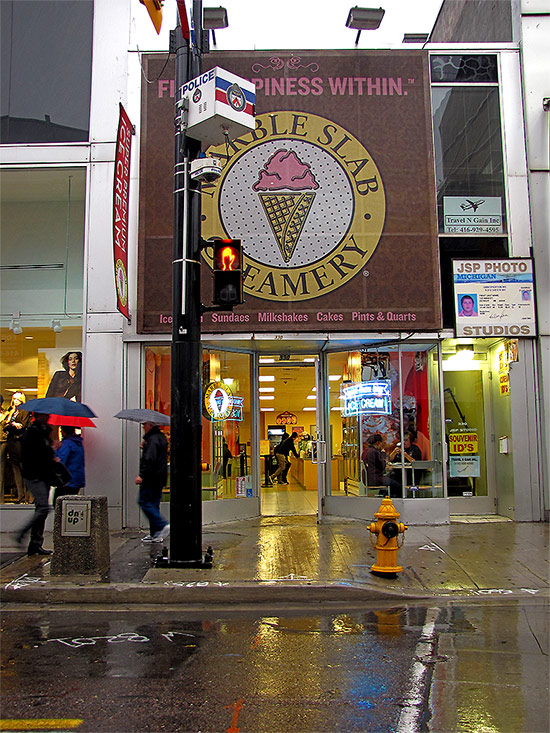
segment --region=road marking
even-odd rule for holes
[[[426,550],[434,552],[437,551],[444,552],[444,550],[435,543],[431,543],[429,544],[418,547],[420,548],[417,549],[422,550]]]
[[[435,624],[440,610],[436,608],[428,608],[425,621],[420,639],[415,649],[415,661],[412,667],[409,688],[404,700],[397,728],[395,733],[416,733],[420,728],[420,720],[423,710],[426,687],[426,677],[429,666],[432,661],[436,638]]]
[[[27,575],[29,574],[25,573],[24,574],[14,579],[5,585],[4,588],[6,590],[10,588],[17,590],[17,589],[26,587],[29,585],[39,583],[44,584],[48,581],[44,581],[41,577],[32,577]]]
[[[228,733],[240,733],[240,728],[237,726],[239,714],[245,701],[241,698],[231,705],[225,706],[228,709],[233,709],[234,711],[232,720],[231,725],[226,731]]]
[[[64,730],[77,728],[83,723],[83,719],[0,719],[0,730],[4,731],[27,730]]]

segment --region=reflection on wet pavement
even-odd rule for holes
[[[548,730],[548,607],[541,599],[464,605],[451,603],[438,607],[380,605],[361,613],[225,613],[191,612],[169,607],[154,611],[20,610],[3,613],[2,684],[4,718],[82,719],[81,731],[143,731],[222,730],[316,732],[322,730],[365,731],[525,731],[536,733]],[[415,720],[414,727],[406,727],[405,720]]]

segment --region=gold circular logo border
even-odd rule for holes
[[[204,393],[203,404],[205,410],[211,421],[216,421],[225,420],[231,413],[233,406],[233,391],[223,382],[211,382],[208,386]],[[228,397],[228,405],[225,411],[216,416],[213,413],[209,404],[209,398],[213,391],[218,389],[225,392]]]
[[[314,276],[308,279],[311,288],[318,284],[317,291],[303,294],[297,292],[283,293],[276,286],[276,293],[259,292],[244,281],[244,292],[259,299],[283,302],[309,300],[321,297],[345,284],[359,273],[377,248],[384,226],[386,213],[386,198],[381,174],[368,150],[353,134],[333,121],[315,114],[290,111],[277,111],[256,116],[256,131],[240,136],[231,149],[231,156],[227,159],[228,149],[226,143],[208,148],[208,154],[223,160],[221,177],[212,185],[208,186],[208,197],[203,197],[202,234],[204,240],[213,237],[232,238],[232,233],[226,230],[220,216],[219,198],[223,182],[231,168],[252,148],[273,140],[299,140],[315,145],[333,157],[349,178],[353,194],[353,211],[351,223],[344,237],[325,255],[311,264],[292,268],[282,268],[262,263],[243,252],[243,269],[245,273],[250,265],[256,270],[254,282],[263,283],[291,276],[298,282],[309,274]],[[329,261],[344,264],[340,269],[336,266],[332,282],[326,282],[330,275],[324,268]],[[212,254],[206,250],[202,254],[212,268]],[[275,134],[272,118],[277,117]]]

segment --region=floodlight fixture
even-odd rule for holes
[[[346,23],[346,27],[358,30],[355,42],[356,47],[358,44],[360,35],[362,30],[374,30],[378,29],[386,11],[382,8],[364,8],[356,6],[350,9]]]
[[[203,7],[203,28],[208,31],[208,30],[212,30],[212,37],[213,45],[216,46],[215,30],[228,27],[228,17],[226,8],[219,6],[221,7]]]
[[[412,43],[423,44],[427,41],[429,37],[429,33],[405,33],[403,39],[402,43]]]

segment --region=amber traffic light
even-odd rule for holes
[[[214,287],[213,302],[221,308],[230,308],[243,302],[242,246],[241,240],[216,240],[214,244],[213,261]]]

